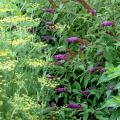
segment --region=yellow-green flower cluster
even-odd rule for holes
[[[6,61],[0,62],[0,70],[6,70],[10,71],[14,70],[15,66],[17,61],[15,60],[8,60]]]
[[[42,67],[46,65],[46,62],[42,60],[36,59],[27,59],[26,62],[27,65],[33,67]]]
[[[46,47],[48,45],[42,42],[37,43],[33,42],[30,43],[35,47],[40,48]]]
[[[9,41],[9,45],[10,44],[13,46],[25,45],[28,40],[18,39],[17,40]]]
[[[5,57],[9,55],[10,55],[11,51],[9,50],[0,50],[0,57]]]
[[[56,82],[52,82],[44,78],[38,78],[38,82],[40,83],[42,89],[44,87],[56,88],[56,86],[60,85]]]
[[[28,17],[24,16],[15,16],[13,17],[8,17],[0,20],[0,22],[13,23],[21,22],[26,21],[32,21],[32,19]]]
[[[11,102],[10,102],[12,106],[18,110],[22,111],[23,112],[34,109],[35,108],[39,107],[40,106],[29,97],[25,95],[21,96],[15,95],[14,98],[11,98]]]
[[[11,12],[15,10],[13,9],[5,8],[1,8],[3,9],[0,9],[0,13],[3,12],[3,13],[11,11]]]

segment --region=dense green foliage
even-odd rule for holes
[[[0,0],[0,73],[0,120],[120,120],[120,0],[85,0],[90,6],[96,10],[96,15],[92,15],[89,10],[79,2],[72,0],[55,0],[57,7],[51,13],[45,10],[53,6],[46,0]],[[68,40],[72,38],[79,40],[76,42],[68,43]],[[112,25],[103,25],[103,21],[108,21]],[[55,57],[57,55],[65,55],[61,58]],[[71,107],[69,106],[74,103]]]

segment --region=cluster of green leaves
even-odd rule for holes
[[[76,120],[120,120],[120,51],[120,44],[119,40],[120,36],[120,24],[119,20],[120,16],[119,12],[120,10],[120,0],[109,0],[111,1],[103,0],[99,1],[93,0],[94,1],[86,0],[97,12],[97,16],[91,16],[80,3],[74,1],[64,2],[64,0],[55,0],[58,7],[53,14],[47,14],[42,11],[43,8],[50,8],[51,6],[47,0],[42,1],[38,0],[20,0],[22,1],[14,0],[0,0],[0,32],[1,36],[0,45],[0,119],[5,120]],[[71,49],[76,55],[71,58],[69,63],[63,60],[61,66],[55,65],[54,62],[53,55],[59,53],[67,53],[67,49]],[[87,40],[89,43],[82,53],[79,49],[80,44],[77,43],[69,44],[66,41],[67,38],[74,36]],[[88,68],[95,66],[101,62],[107,71],[103,73],[96,72],[92,74],[88,73]],[[79,110],[67,108],[65,105],[72,102],[82,104],[83,110]],[[101,27],[101,23],[106,20],[113,21],[115,22],[115,27],[106,27],[108,28]],[[96,88],[90,91],[90,96],[87,97],[79,92],[87,89],[94,86]],[[60,86],[66,87],[68,91],[58,94],[56,92],[56,88]],[[54,23],[54,27],[49,31],[44,22],[50,20]],[[49,43],[43,40],[42,36],[49,35],[53,36],[53,41]],[[56,105],[54,110],[50,109],[49,103],[51,99],[55,100]],[[36,33],[31,33],[28,31],[32,28],[37,28]],[[103,52],[103,56],[96,56],[99,51]],[[47,76],[50,75],[55,77],[51,81]],[[115,36],[105,33],[108,31],[112,32]]]

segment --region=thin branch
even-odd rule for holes
[[[57,8],[57,4],[52,0],[48,0],[50,4],[51,4],[53,8]]]

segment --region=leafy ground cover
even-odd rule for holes
[[[95,0],[78,0],[74,1],[68,0],[55,0],[57,1],[47,0],[42,1],[38,0],[20,0],[22,1],[14,0],[0,0],[0,36],[1,34],[0,43],[0,119],[3,120],[120,120],[120,13],[120,0],[103,0],[99,1]]]

